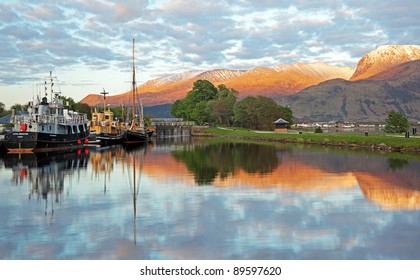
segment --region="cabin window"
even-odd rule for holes
[[[49,131],[53,130],[52,129],[51,125],[50,127],[49,125]]]
[[[41,126],[41,130],[44,131],[44,126]]]
[[[72,134],[71,127],[69,126],[67,126],[67,132],[68,134]]]
[[[77,127],[75,126],[73,126],[73,132],[76,133],[77,133]]]

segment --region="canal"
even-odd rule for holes
[[[63,154],[5,154],[0,160],[0,259],[48,260],[55,259],[178,259],[185,260],[230,259],[235,260],[258,259],[313,260],[392,259],[420,259],[420,156],[360,151],[238,141],[188,138],[176,141],[165,139],[130,151],[120,147],[90,148]]]

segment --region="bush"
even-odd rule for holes
[[[318,127],[315,128],[315,133],[323,133],[323,132],[322,128],[318,126]]]
[[[401,133],[407,131],[409,127],[408,120],[406,116],[399,112],[393,111],[389,111],[386,119],[385,130],[386,133]]]

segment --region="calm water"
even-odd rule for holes
[[[185,143],[156,143],[136,150],[126,151],[122,148],[92,149],[58,155],[4,155],[0,161],[0,259],[420,259],[420,157],[341,150],[312,149],[293,146],[200,140]]]

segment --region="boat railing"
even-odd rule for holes
[[[14,123],[28,123],[32,122],[37,123],[48,123],[67,124],[82,123],[87,121],[87,117],[86,114],[73,114],[75,115],[62,116],[40,115],[18,115],[14,116]]]

